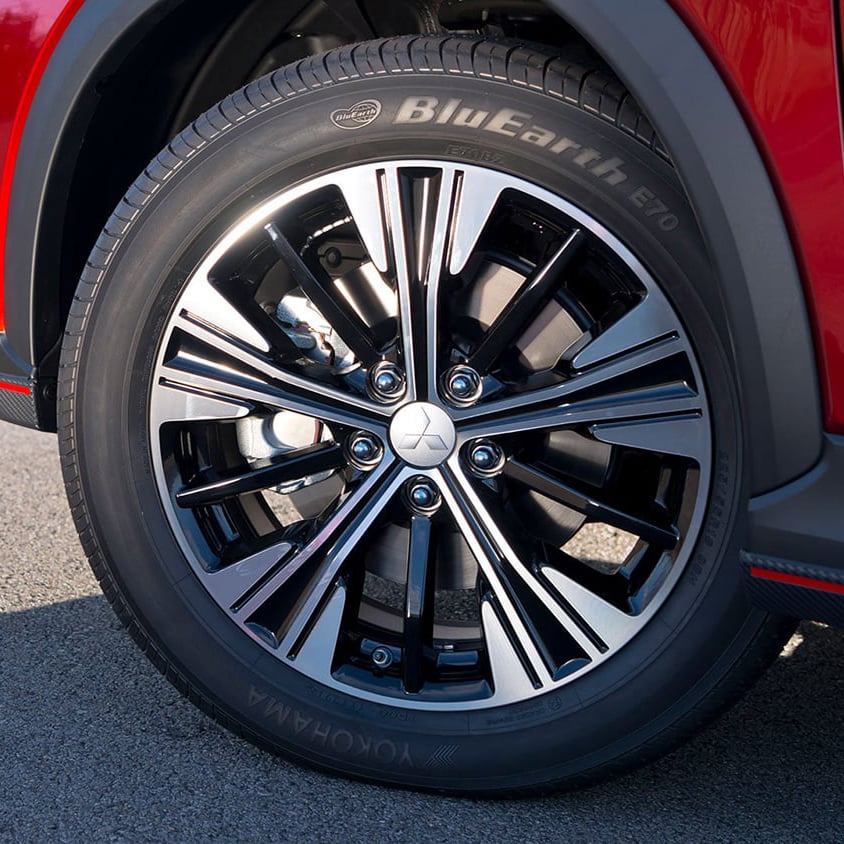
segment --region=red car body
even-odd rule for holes
[[[803,303],[811,328],[816,371],[791,373],[789,377],[818,383],[822,424],[817,443],[769,478],[765,473],[765,453],[755,459],[762,468],[752,490],[750,529],[744,558],[755,600],[773,609],[832,620],[841,618],[841,604],[823,603],[844,593],[844,569],[835,554],[842,548],[836,500],[828,491],[837,489],[837,435],[844,434],[844,240],[841,236],[841,210],[844,206],[844,166],[839,68],[842,33],[837,0],[673,0],[659,14],[676,33],[676,16],[702,49],[739,112],[764,165],[790,237],[790,247],[802,281]],[[13,199],[16,190],[33,191],[32,177],[23,158],[33,126],[32,111],[59,50],[70,50],[70,29],[94,3],[83,0],[0,0],[0,267],[0,408],[5,418],[35,427],[52,428],[50,367],[35,352],[39,319],[32,303],[30,324],[15,324],[10,303],[16,284],[34,291],[33,302],[42,301],[51,285],[33,270],[33,279],[24,279],[10,261],[10,250],[19,246]],[[611,49],[620,37],[607,22],[625,5],[608,0],[594,4],[593,17],[585,4],[550,3],[576,27],[583,21],[583,33],[635,92],[647,74],[633,69]],[[790,332],[789,325],[767,324],[768,341],[761,341],[761,360],[771,359],[778,334]],[[733,137],[699,138],[700,147],[722,144],[727,162]],[[684,68],[683,48],[667,43],[663,48],[679,69]],[[759,411],[762,421],[776,426],[778,413],[772,406]],[[658,108],[644,99],[658,129],[667,132]],[[777,237],[759,227],[750,237]],[[708,109],[709,103],[691,102],[689,110]],[[694,140],[686,161],[695,161]],[[816,412],[807,404],[795,414]],[[57,249],[46,240],[39,248]],[[30,336],[30,348],[19,338]],[[38,220],[39,238],[45,235]]]

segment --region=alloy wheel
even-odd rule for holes
[[[571,682],[615,655],[647,624],[676,584],[697,538],[710,489],[711,435],[706,394],[695,354],[676,312],[644,265],[607,229],[577,207],[535,184],[485,167],[411,159],[351,167],[307,181],[262,204],[233,226],[188,278],[163,334],[149,402],[152,459],[162,505],[195,574],[230,620],[280,660],[318,682],[350,695],[402,707],[462,710],[513,704]]]

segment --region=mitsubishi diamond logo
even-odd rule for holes
[[[403,437],[401,444],[401,448],[405,450],[414,450],[424,443],[428,450],[435,451],[449,451],[445,441],[441,435],[435,431],[431,431],[432,421],[423,407],[419,407],[419,414],[424,422],[424,426],[420,432],[406,433]]]
[[[420,468],[430,468],[439,465],[449,457],[455,445],[456,436],[453,422],[444,410],[433,404],[419,402],[404,406],[397,411],[390,426],[390,442],[397,455],[410,465]]]

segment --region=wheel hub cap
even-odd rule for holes
[[[416,402],[400,408],[394,416],[389,429],[390,443],[397,456],[410,465],[417,468],[434,468],[444,463],[453,451],[456,440],[455,426],[448,414],[438,406],[424,402]]]

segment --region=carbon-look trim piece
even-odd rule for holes
[[[802,564],[791,561],[742,552],[741,558],[746,574],[747,590],[752,601],[758,606],[780,614],[819,621],[837,626],[844,626],[844,570]]]
[[[826,435],[822,459],[811,471],[785,487],[751,500],[746,548],[740,556],[746,570],[749,596],[757,605],[775,612],[844,626],[844,477],[844,437]]]
[[[0,379],[0,420],[6,421],[29,428],[38,428],[37,412],[32,383],[29,379],[3,375]]]

